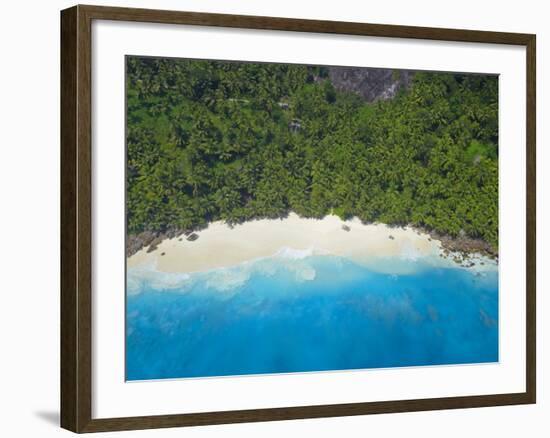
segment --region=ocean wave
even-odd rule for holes
[[[126,291],[128,295],[135,295],[141,293],[147,288],[157,290],[172,290],[185,291],[192,276],[186,273],[171,273],[161,272],[157,270],[156,264],[152,263],[130,268],[127,271]]]
[[[325,268],[322,261],[330,259],[331,266],[340,265],[345,261],[356,264],[373,272],[400,275],[414,275],[433,268],[465,269],[475,274],[479,282],[488,274],[494,272],[498,275],[498,263],[489,261],[482,257],[472,259],[473,265],[463,266],[451,259],[442,257],[438,253],[431,256],[421,256],[413,245],[402,245],[400,256],[394,257],[374,257],[358,259],[336,256],[315,248],[301,249],[283,247],[271,256],[247,261],[234,266],[213,269],[206,271],[191,273],[170,273],[158,271],[155,263],[129,268],[127,274],[127,295],[134,295],[147,291],[160,291],[186,293],[196,290],[218,292],[231,296],[235,292],[243,291],[252,278],[263,278],[280,276],[291,281],[302,282],[315,281]]]
[[[292,274],[293,278],[298,282],[311,281],[316,278],[316,270],[309,255],[299,259],[281,258],[277,257],[265,258],[251,262],[246,262],[230,268],[223,268],[209,271],[202,274],[196,281],[202,281],[208,288],[223,292],[233,291],[246,285],[253,276],[269,277],[273,277],[277,275]]]
[[[159,271],[155,264],[150,264],[129,268],[127,272],[127,295],[135,295],[148,290],[176,292],[190,292],[194,286],[199,284],[213,291],[225,292],[234,291],[245,286],[252,276],[272,277],[276,275],[291,274],[297,282],[312,281],[316,278],[317,274],[315,267],[315,257],[319,254],[312,249],[301,250],[285,247],[272,256],[244,262],[235,266],[219,268],[201,272],[191,273],[170,273]]]
[[[224,291],[222,292],[233,290],[241,287],[250,280],[251,270],[244,266],[237,268],[224,268],[211,271],[206,275],[205,283],[207,287],[219,291]]]
[[[289,259],[294,260],[300,260],[313,255],[314,253],[313,248],[303,249],[296,249],[289,247],[283,247],[278,251],[276,252],[274,256],[277,257]]]

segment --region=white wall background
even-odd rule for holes
[[[58,428],[59,380],[59,40],[59,10],[74,5],[72,1],[58,0],[43,1],[29,0],[24,2],[3,2],[0,23],[2,58],[0,70],[0,223],[2,248],[0,252],[0,288],[3,298],[0,313],[0,428],[2,436],[16,437],[23,436],[44,438],[71,434]],[[87,2],[96,4],[320,19],[536,33],[538,40],[537,64],[538,86],[538,291],[539,401],[537,405],[295,421],[119,433],[104,436],[160,437],[181,436],[206,438],[221,437],[340,436],[351,437],[378,436],[441,437],[490,436],[507,437],[528,436],[534,438],[546,436],[550,411],[550,380],[545,379],[544,368],[550,365],[550,349],[542,348],[550,327],[543,319],[549,310],[544,294],[549,290],[549,276],[544,271],[550,234],[542,224],[550,220],[550,211],[546,206],[548,177],[541,174],[550,166],[549,155],[542,147],[550,132],[543,123],[549,116],[550,89],[544,81],[550,74],[548,60],[550,40],[549,14],[544,1],[525,0],[521,2],[465,0],[458,1],[394,0],[387,2],[276,0],[265,2],[249,0],[156,0],[112,0],[107,2]]]

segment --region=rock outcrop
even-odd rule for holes
[[[126,256],[129,257],[145,247],[147,247],[158,237],[158,233],[153,232],[149,231],[145,231],[138,234],[128,234],[126,241]]]
[[[337,90],[352,92],[359,95],[368,102],[391,99],[402,89],[409,87],[412,81],[414,75],[413,71],[376,68],[352,67],[346,67],[330,66],[328,70],[329,79]]]
[[[183,234],[190,234],[192,232],[174,228],[163,232],[146,231],[136,234],[128,234],[126,241],[126,255],[128,258],[142,249],[147,247],[147,252],[151,252],[157,249],[158,246],[163,240],[177,237]]]

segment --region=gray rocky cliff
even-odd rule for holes
[[[413,71],[376,68],[352,67],[342,67],[332,66],[327,68],[329,77],[336,90],[352,92],[359,95],[369,102],[391,99],[402,89],[409,87],[412,81],[414,75]]]

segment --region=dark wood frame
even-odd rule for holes
[[[88,6],[78,5],[61,12],[61,426],[75,432],[91,432],[294,419],[493,406],[536,403],[536,316],[535,177],[536,35],[526,34],[341,22],[265,17]],[[518,45],[526,47],[527,157],[527,171],[526,300],[527,308],[526,331],[526,392],[518,393],[312,406],[118,418],[92,419],[92,306],[91,271],[92,253],[91,182],[92,172],[91,139],[91,20],[110,20],[309,32],[452,41]]]

